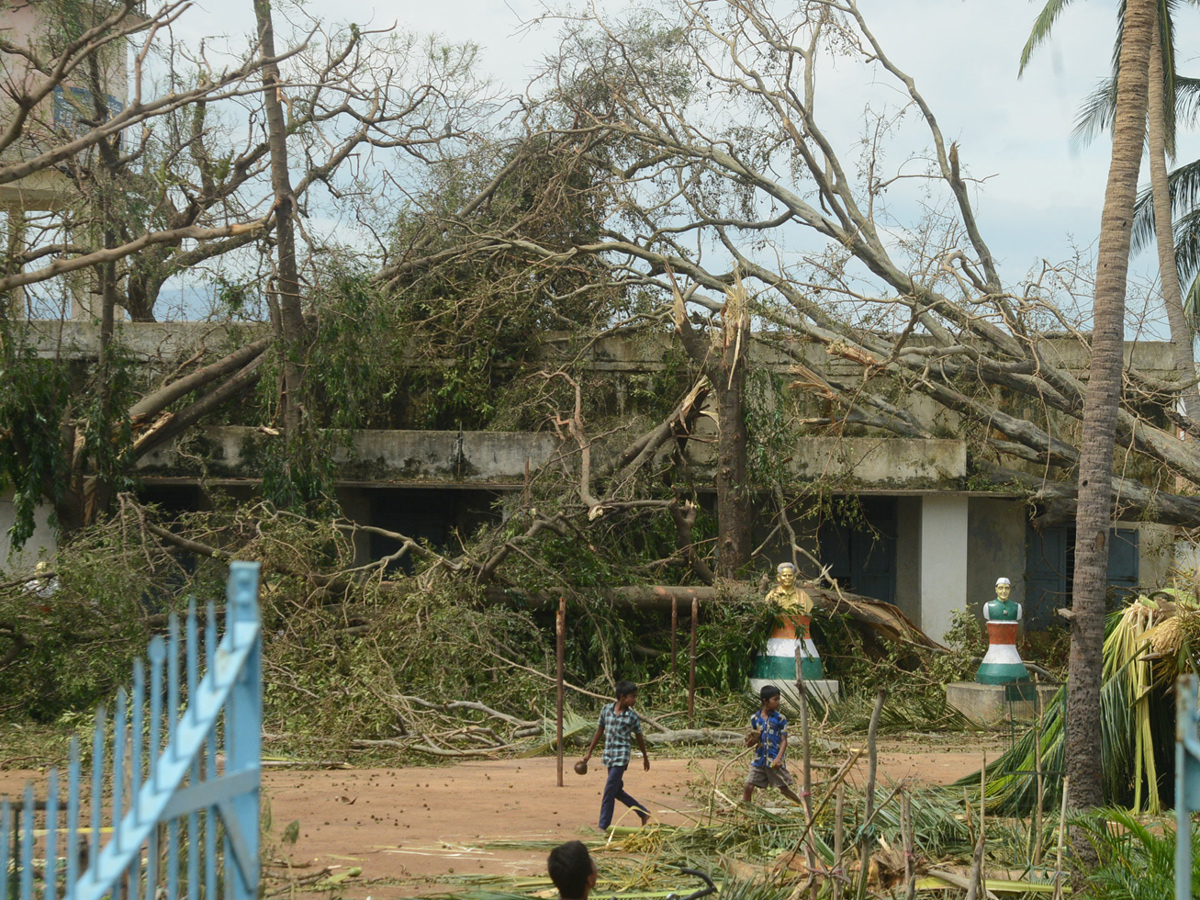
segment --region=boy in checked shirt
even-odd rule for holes
[[[623,680],[616,685],[617,701],[603,706],[597,729],[583,758],[585,765],[602,734],[605,740],[602,761],[608,768],[608,775],[602,799],[599,823],[600,830],[607,829],[611,823],[616,799],[635,811],[645,826],[650,819],[645,807],[624,791],[623,778],[631,758],[631,736],[635,737],[643,758],[644,769],[648,772],[650,765],[638,715],[633,709],[637,695],[637,687],[632,682]]]

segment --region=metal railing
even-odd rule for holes
[[[49,771],[45,799],[38,801],[30,784],[19,801],[0,800],[0,900],[173,900],[185,896],[190,900],[255,900],[259,875],[259,797],[261,742],[261,635],[257,600],[259,564],[233,561],[227,581],[226,630],[218,645],[215,607],[208,603],[201,637],[195,606],[190,605],[182,631],[177,617],[171,616],[168,638],[154,637],[145,660],[135,660],[131,692],[118,691],[111,718],[103,706],[97,710],[91,739],[90,790],[85,800],[79,739],[72,739],[64,789],[59,772]]]

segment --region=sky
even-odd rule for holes
[[[895,63],[910,73],[931,105],[947,138],[959,142],[961,157],[973,176],[986,179],[977,196],[980,226],[1007,276],[1018,276],[1045,259],[1055,262],[1068,258],[1075,246],[1090,247],[1097,237],[1108,162],[1108,143],[1102,139],[1085,148],[1073,147],[1070,136],[1079,103],[1108,71],[1116,19],[1116,0],[1071,3],[1057,24],[1053,39],[1039,51],[1022,77],[1018,78],[1019,54],[1043,0],[859,0],[864,16]],[[423,3],[384,4],[370,0],[303,0],[309,14],[335,21],[353,21],[378,27],[396,23],[405,29],[479,43],[481,69],[517,94],[543,57],[555,47],[556,22],[531,25],[547,8],[540,0],[435,0]],[[250,0],[197,0],[180,27],[196,34],[248,34],[254,26]],[[852,96],[866,74],[859,68],[833,65],[820,83],[827,97]],[[861,126],[862,107],[850,101],[833,112],[842,116],[847,135]],[[1200,141],[1191,137],[1180,142],[1180,160],[1200,157]],[[1198,13],[1189,8],[1181,11],[1180,35],[1194,34]],[[1179,66],[1184,73],[1196,62],[1186,39],[1180,41]],[[1135,269],[1150,276],[1154,269],[1152,252],[1135,259]]]

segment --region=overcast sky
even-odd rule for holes
[[[1071,147],[1070,134],[1080,101],[1108,70],[1115,25],[1116,0],[1073,3],[1058,22],[1055,38],[1038,55],[1019,81],[1016,74],[1019,55],[1042,0],[861,0],[866,18],[893,60],[912,75],[932,107],[947,138],[960,142],[961,156],[974,176],[988,178],[979,199],[981,227],[1008,276],[1020,275],[1042,258],[1058,261],[1069,256],[1072,244],[1087,246],[1095,241],[1108,163],[1108,143],[1100,140],[1084,150]],[[554,22],[531,28],[526,25],[545,9],[539,0],[432,0],[422,3],[383,4],[370,0],[306,0],[307,11],[322,18],[383,26],[397,22],[401,27],[482,45],[481,67],[516,92],[555,44]],[[251,0],[197,0],[186,27],[202,33],[246,34],[252,30]],[[1179,63],[1184,72],[1196,69],[1186,38],[1180,42]],[[831,71],[824,86],[838,88],[840,79],[863,78],[862,72]],[[1200,141],[1180,141],[1180,159],[1200,157]],[[1198,14],[1186,8],[1180,34],[1195,34]],[[1141,258],[1139,268],[1146,270],[1151,260]]]

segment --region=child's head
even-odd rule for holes
[[[764,710],[775,710],[779,708],[781,704],[781,692],[779,688],[772,684],[766,684],[760,690],[760,701]]]
[[[553,882],[563,900],[586,900],[590,891],[594,888],[598,874],[587,848],[581,841],[575,840],[563,844],[553,849],[548,858],[548,871]]]
[[[622,680],[616,684],[615,691],[618,702],[623,702],[625,706],[632,706],[636,698],[638,688],[632,681]]]

